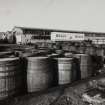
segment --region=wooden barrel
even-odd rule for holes
[[[71,83],[72,81],[72,58],[56,58],[56,59],[58,62],[58,82],[60,85],[65,84]]]
[[[79,49],[79,53],[84,54],[82,53],[86,53],[85,52],[86,47],[84,46],[80,46]]]
[[[48,60],[51,60],[47,57],[29,57],[28,59],[28,63],[27,78],[27,83],[28,87],[27,85],[28,91],[29,92],[40,91],[48,88],[51,87],[52,81],[52,70],[50,65],[50,61]]]
[[[96,54],[96,50],[95,47],[91,46],[87,46],[85,52],[85,53],[89,55],[93,55]]]
[[[84,79],[91,76],[92,74],[92,68],[91,64],[92,66],[91,61],[91,57],[89,55],[85,54],[75,54],[75,57],[79,59],[80,63],[80,69],[81,75],[81,79]]]
[[[0,58],[6,58],[14,56],[12,51],[7,51],[3,52],[0,52]]]
[[[58,54],[63,54],[64,53],[63,50],[56,49],[58,50],[54,51]]]
[[[51,54],[51,53],[50,49],[46,48],[39,48],[38,51],[40,54],[44,56],[44,55]]]
[[[4,44],[0,44],[0,52],[12,51],[11,50],[11,49],[9,45]]]
[[[16,94],[20,92],[18,91],[22,90],[20,89],[22,85],[22,79],[20,67],[19,58],[4,58],[0,59],[0,100]]]
[[[96,55],[99,56],[104,56],[104,49],[100,48],[96,48]]]
[[[72,52],[77,52],[77,50],[75,45],[72,45],[69,47],[69,51]]]

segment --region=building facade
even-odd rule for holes
[[[44,42],[51,41],[49,42],[58,41],[79,41],[90,40],[93,42],[91,43],[98,44],[105,44],[105,33],[91,32],[75,31],[62,30],[48,29],[33,28],[21,27],[14,27],[12,31],[13,33],[14,35],[15,33],[16,39],[16,43],[20,43],[25,44],[29,43]]]

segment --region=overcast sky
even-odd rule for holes
[[[105,0],[0,0],[0,31],[5,31],[10,30],[15,26],[36,27],[34,28],[44,28],[70,30],[90,31],[101,32],[105,32]]]

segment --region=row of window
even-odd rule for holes
[[[105,40],[93,40],[93,43],[96,44],[105,44]]]
[[[50,36],[32,36],[31,39],[50,39]]]
[[[24,30],[23,33],[26,34],[30,34],[43,35],[50,35],[50,32],[48,31],[36,30]]]

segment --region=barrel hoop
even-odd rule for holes
[[[65,69],[61,68],[60,67],[59,72],[62,71],[70,71],[70,69]]]
[[[4,93],[8,95],[9,91],[11,93],[13,90],[15,94],[17,90],[18,92],[19,90],[18,89],[20,88],[14,88],[12,91],[12,89],[8,91],[0,91],[0,95]]]
[[[38,91],[45,89],[41,87],[39,88],[36,87],[34,88],[32,88],[32,92],[33,90],[34,89],[36,90],[34,91],[36,91],[40,90]],[[30,91],[31,93],[31,88],[30,87]],[[50,86],[49,85],[49,87],[50,87]],[[47,88],[48,88],[48,87],[47,86]]]
[[[15,68],[11,67],[13,68],[3,67],[1,68],[0,66],[0,73],[5,72],[12,72],[12,71],[16,72],[21,70],[20,67],[13,67]]]
[[[22,77],[19,75],[21,74],[15,74],[6,76],[4,75],[5,76],[0,76],[0,79],[6,79],[7,78],[8,80],[8,77],[15,78],[18,76]]]
[[[12,64],[6,63],[0,63],[0,67],[5,66],[16,66],[20,64],[19,62],[17,63],[10,63]]]

